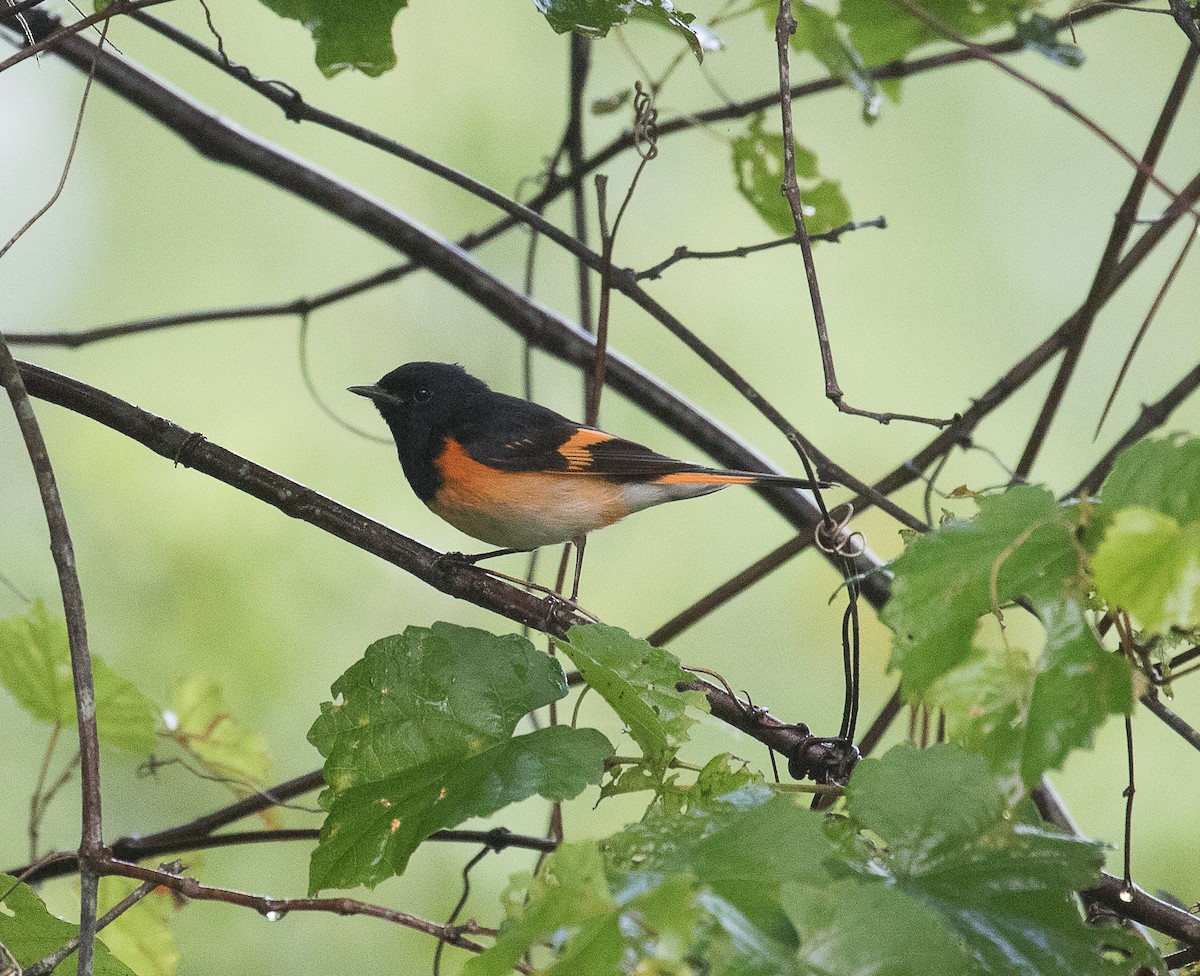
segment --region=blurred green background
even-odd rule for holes
[[[852,404],[945,417],[963,408],[1079,305],[1132,169],[1077,123],[992,67],[973,63],[911,79],[868,128],[855,95],[844,90],[795,103],[797,136],[848,195],[856,220],[886,215],[888,230],[865,230],[816,251],[840,380]],[[507,632],[508,622],[438,594],[393,568],[64,410],[39,405],[75,540],[94,650],[161,702],[177,680],[200,671],[220,679],[239,718],[268,735],[279,781],[319,764],[304,736],[332,682],[377,637],[441,619]],[[106,91],[94,90],[68,187],[52,211],[0,261],[0,327],[6,331],[74,329],[164,313],[307,297],[397,261],[378,243],[255,179],[208,162]],[[312,103],[363,123],[512,194],[555,151],[566,115],[568,38],[554,35],[528,0],[495,0],[486,11],[424,1],[401,13],[394,32],[399,67],[377,80],[347,73],[327,82],[314,67],[308,34],[253,3],[213,0],[212,11],[231,59],[297,86]],[[16,354],[98,385],[441,549],[471,547],[412,498],[392,450],[333,425],[303,388],[293,319],[192,326],[70,351],[19,347]],[[681,263],[648,288],[843,464],[869,481],[900,463],[930,438],[929,428],[843,417],[826,403],[799,253],[781,248],[746,260]],[[842,712],[837,575],[807,553],[670,645],[684,661],[719,670],[777,715],[832,733]],[[597,536],[589,547],[582,602],[608,622],[645,634],[791,534],[755,495],[733,491],[644,514]],[[345,419],[384,433],[370,406],[342,392],[411,359],[457,360],[501,390],[521,392],[521,343],[507,329],[428,274],[316,313],[308,348],[322,397]],[[1133,419],[1196,361],[1198,278],[1185,266],[1140,352],[1100,440],[1091,434],[1127,347],[1184,238],[1181,227],[1103,314],[1033,476],[1065,492]],[[376,195],[449,238],[481,226],[496,216],[485,204],[413,168],[310,125],[297,126],[253,94],[131,22],[110,32],[122,52],[252,130]],[[433,941],[375,920],[292,916],[275,925],[228,905],[192,904],[176,921],[184,974],[425,971]],[[736,192],[727,141],[745,129],[739,121],[666,138],[644,175],[617,244],[616,263],[644,269],[683,244],[707,250],[757,242],[771,235]],[[1170,18],[1116,13],[1078,28],[1087,65],[1069,71],[1028,52],[1013,59],[1140,154],[1186,45]],[[59,177],[84,79],[48,55],[0,75],[0,238],[6,238],[46,199]],[[1156,722],[1139,714],[1135,880],[1193,903],[1200,897],[1193,817],[1200,793],[1191,753]],[[616,298],[611,341],[791,470],[797,467],[780,435],[655,324]],[[36,488],[10,414],[0,409],[0,571],[23,595],[58,600]],[[721,28],[728,49],[682,66],[657,102],[662,119],[718,104],[715,88],[742,99],[775,86],[774,42],[758,13]],[[226,793],[175,768],[139,779],[128,756],[106,752],[104,791],[107,837],[157,830],[228,802]],[[1110,723],[1092,752],[1074,756],[1056,781],[1085,832],[1115,844],[1121,839],[1125,774],[1122,730]],[[0,753],[0,867],[26,859],[26,808],[48,732],[0,695],[0,719],[9,747]],[[196,862],[203,881],[286,897],[305,892],[308,850],[298,844],[210,851]],[[427,844],[404,876],[365,896],[428,918],[443,919],[457,899],[468,848]],[[640,77],[627,49],[657,73],[679,50],[668,34],[638,26],[594,46],[589,99],[614,95]],[[977,440],[1014,464],[1051,379],[1046,372],[979,429]],[[467,913],[487,924],[508,874],[531,866],[525,854],[492,855],[475,873]],[[695,455],[676,437],[610,394],[600,423],[668,453]],[[864,645],[864,722],[890,694],[887,632],[867,615]],[[638,812],[637,799],[594,804],[593,791],[567,807],[568,835],[604,835]],[[1188,179],[1200,145],[1195,96],[1186,103],[1159,172],[1175,186]],[[534,294],[574,319],[574,266],[543,243]],[[567,413],[582,414],[579,376],[536,355],[536,398]],[[1005,473],[980,452],[954,458],[940,485],[980,488],[1005,481]],[[489,269],[520,287],[526,238],[518,231],[479,253]],[[693,756],[727,750],[762,766],[764,750],[707,721]],[[64,849],[78,842],[75,788],[55,803],[42,839]],[[871,512],[857,526],[885,558],[901,547],[894,523]],[[207,41],[201,7],[174,3],[154,12]],[[531,801],[497,819],[515,831],[541,831],[545,805]],[[626,113],[586,119],[587,145],[600,147],[629,122]],[[629,154],[604,167],[614,196],[624,191],[637,159]],[[1200,405],[1180,409],[1167,429],[1198,430]],[[23,611],[22,597],[0,584],[0,617]],[[592,700],[583,709],[619,745],[621,734]],[[1185,680],[1172,707],[1200,723]],[[816,63],[796,57],[793,80],[820,76]],[[44,893],[67,905],[70,883],[53,882]],[[287,812],[286,824],[315,825],[315,817]],[[919,510],[919,486],[900,499]],[[548,215],[567,225],[562,202]]]

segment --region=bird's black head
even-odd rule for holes
[[[401,366],[387,374],[374,385],[350,387],[349,391],[372,400],[390,429],[406,476],[420,498],[428,500],[438,486],[438,475],[432,461],[441,451],[445,436],[461,436],[460,428],[469,421],[479,400],[494,395],[486,384],[469,374],[461,365],[434,362],[413,362]]]

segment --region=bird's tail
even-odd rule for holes
[[[825,481],[813,481],[807,478],[798,478],[777,474],[715,469],[698,469],[671,473],[655,479],[655,484],[670,485],[711,485],[716,486],[737,485],[772,484],[788,487],[807,489],[832,487],[833,483]]]

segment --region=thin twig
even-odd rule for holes
[[[117,16],[130,14],[135,11],[167,2],[169,0],[113,0],[104,9],[66,26],[62,26],[40,40],[23,48],[0,63],[0,73],[19,63],[44,51],[53,50],[59,43],[98,23],[105,22]],[[33,18],[28,18],[32,24]]]
[[[1179,112],[1197,65],[1198,51],[1189,47],[1183,59],[1124,199],[1118,209],[1111,232],[1084,303],[1073,319],[1064,357],[1016,469],[1016,476],[1023,478],[1028,477],[1079,360],[1085,343],[1104,300],[1113,293],[1121,265],[1133,256],[1132,250],[1121,260],[1121,254],[1132,230],[1138,208],[1167,138]]]
[[[60,197],[66,185],[77,146],[95,73],[94,59],[87,76],[66,158],[57,185],[49,198],[16,232],[0,249],[0,259],[4,256],[19,239],[51,209]],[[106,19],[96,52],[103,49],[111,21]]]
[[[1200,385],[1200,364],[1197,364],[1162,397],[1153,403],[1143,407],[1136,421],[1123,433],[1109,450],[1065,497],[1073,498],[1094,495],[1122,452],[1127,448],[1163,425],[1170,416]]]
[[[97,932],[102,930],[159,887],[155,882],[147,881],[131,892],[96,921]],[[55,952],[25,969],[24,976],[48,976],[66,959],[76,951],[79,945],[79,937],[69,940]],[[166,870],[168,866],[162,866],[160,870]]]
[[[1124,381],[1138,349],[1159,309],[1167,293],[1174,281],[1200,231],[1200,219],[1194,225],[1162,285],[1159,289],[1125,356],[1111,391],[1102,410],[1093,437],[1097,437]]]
[[[251,909],[266,917],[280,919],[293,912],[319,912],[347,916],[360,915],[388,921],[444,940],[457,947],[478,953],[484,951],[483,946],[462,936],[445,931],[445,927],[405,912],[345,897],[321,898],[275,898],[201,884],[193,878],[184,877],[109,858],[99,864],[104,873],[139,879],[168,888],[190,899],[214,901]],[[467,931],[479,930],[472,926],[464,926]],[[529,971],[519,966],[523,973]]]
[[[701,260],[735,258],[743,258],[755,253],[798,243],[797,234],[752,245],[745,245],[717,251],[699,251],[683,246],[677,247],[670,256],[642,272],[626,271],[638,280],[658,280],[663,272],[675,264],[685,260]],[[870,227],[885,229],[887,225],[884,217],[880,216],[871,220],[858,222],[851,221],[825,232],[809,235],[809,240],[839,243],[843,234]]]

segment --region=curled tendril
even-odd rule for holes
[[[658,154],[657,141],[658,137],[657,122],[657,112],[653,104],[653,96],[643,88],[639,80],[635,84],[635,93],[633,105],[635,114],[634,129],[634,147],[643,160],[653,160]]]
[[[726,678],[718,672],[703,667],[680,664],[681,669],[689,672],[705,674],[714,678],[721,683],[725,691],[741,711],[747,720],[755,720],[766,710],[757,708],[753,703],[748,692],[744,692],[747,700],[744,701],[735,693]]]
[[[848,502],[834,511],[844,507],[845,513],[843,517],[835,520],[832,513],[814,527],[814,543],[822,552],[848,559],[856,559],[866,551],[865,537],[859,532],[846,532],[854,513],[853,505]]]

